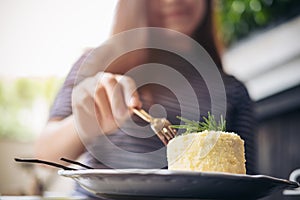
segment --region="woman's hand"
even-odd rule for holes
[[[91,136],[110,133],[116,130],[120,124],[126,120],[132,112],[130,108],[136,107],[140,108],[142,105],[136,90],[136,85],[133,79],[127,76],[113,74],[105,72],[99,72],[96,76],[88,78],[83,81],[73,89],[73,110],[77,129],[80,134]]]

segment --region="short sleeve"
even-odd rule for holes
[[[71,115],[72,113],[72,93],[78,72],[81,65],[86,58],[88,54],[88,52],[80,57],[78,61],[74,64],[66,78],[53,103],[51,107],[50,112],[49,118],[50,120],[56,118],[65,118]]]

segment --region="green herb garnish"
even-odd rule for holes
[[[178,116],[176,117],[179,119],[185,123],[186,124],[180,125],[174,125],[170,126],[173,128],[180,129],[185,129],[186,131],[184,134],[199,132],[206,131],[204,130],[213,131],[225,131],[226,129],[226,121],[224,120],[222,115],[221,114],[221,119],[218,123],[215,119],[214,116],[209,113],[211,112],[208,112],[208,117],[203,117],[203,122],[191,120]]]

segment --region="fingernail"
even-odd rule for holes
[[[137,106],[137,102],[135,98],[131,98],[129,104],[130,107],[134,107]]]
[[[129,103],[129,107],[141,108],[142,106],[142,102],[135,98],[132,98]]]

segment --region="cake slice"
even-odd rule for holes
[[[246,174],[245,162],[244,145],[244,141],[237,134],[233,133],[224,132],[208,131],[202,131],[204,132],[193,133],[182,135],[175,138],[171,140],[167,146],[168,169],[173,170],[188,170],[192,171],[215,172],[225,172],[239,174]]]
[[[168,169],[173,170],[183,170],[209,172],[222,172],[240,174],[246,174],[244,142],[238,134],[225,132],[226,124],[221,115],[221,121],[217,122],[214,117],[208,113],[208,118],[204,118],[204,122],[193,121],[180,117],[179,118],[186,124],[182,125],[176,125],[172,128],[185,129],[185,133],[176,137],[169,142],[167,146],[167,151]]]

